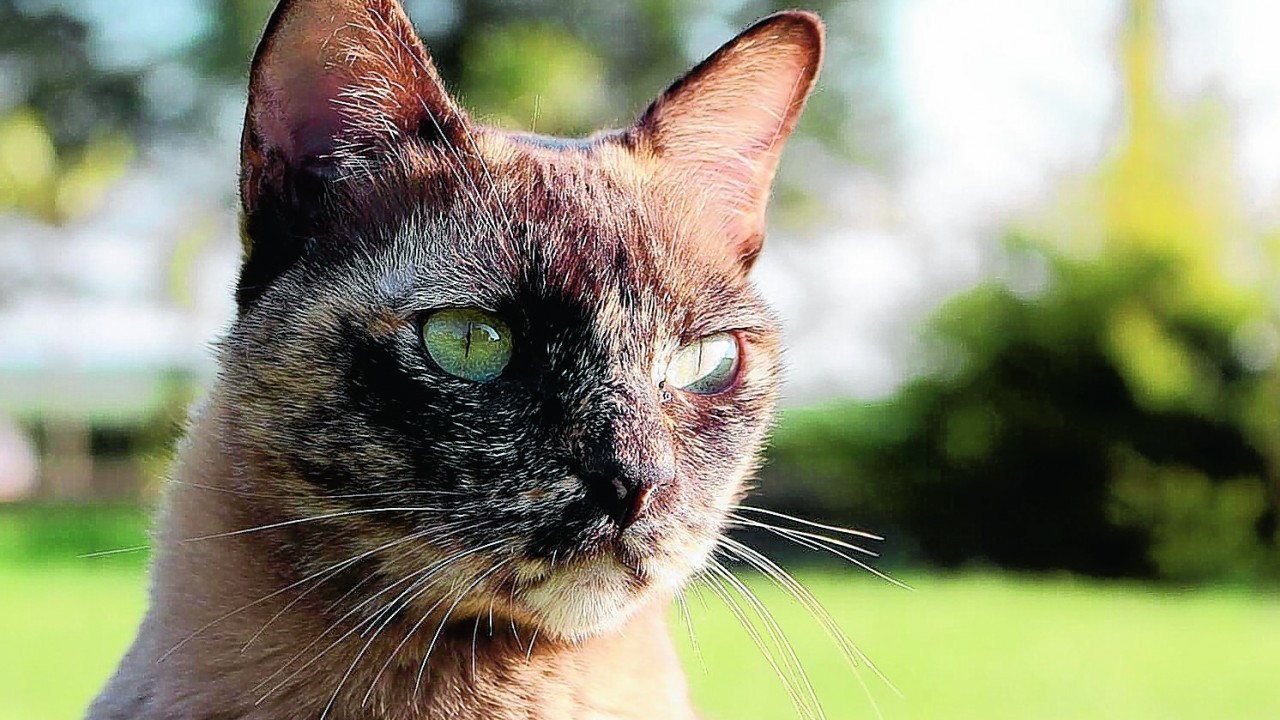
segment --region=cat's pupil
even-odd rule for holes
[[[494,379],[502,373],[510,359],[512,351],[512,336],[505,324],[495,316],[480,310],[468,308],[452,308],[435,312],[426,319],[422,329],[423,343],[428,355],[437,367],[451,375],[476,382],[486,382]]]

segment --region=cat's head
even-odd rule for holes
[[[778,390],[778,327],[746,276],[763,242],[764,211],[780,153],[814,81],[821,57],[822,27],[813,15],[795,12],[775,15],[751,27],[667,89],[630,128],[570,141],[500,131],[472,122],[448,93],[403,11],[394,0],[285,0],[273,16],[254,61],[243,142],[241,180],[245,257],[237,293],[239,315],[223,351],[222,392],[229,408],[223,434],[240,467],[237,482],[272,516],[287,520],[326,516],[291,526],[298,561],[318,568],[356,557],[425,606],[450,597],[455,618],[489,611],[567,639],[616,627],[649,600],[669,595],[705,562],[756,464]]]

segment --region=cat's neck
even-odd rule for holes
[[[423,622],[418,615],[362,624],[382,603],[371,603],[349,614],[373,589],[359,587],[310,589],[317,579],[290,563],[294,549],[280,544],[284,535],[267,531],[230,534],[276,520],[255,515],[251,498],[229,492],[233,458],[207,434],[195,432],[165,502],[153,572],[152,604],[137,642],[102,701],[119,710],[102,712],[103,703],[90,717],[235,717],[258,718],[312,717],[410,720],[414,718],[691,718],[684,679],[668,633],[665,603],[653,603],[616,632],[575,643],[533,637],[499,621]]]

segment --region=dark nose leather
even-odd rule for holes
[[[583,459],[583,479],[587,486],[588,496],[617,526],[620,531],[634,524],[646,508],[655,489],[671,482],[674,478],[674,462],[666,448],[656,449],[652,456],[630,461],[619,455],[615,448],[599,448]]]
[[[661,488],[674,480],[676,474],[674,447],[664,420],[658,397],[641,381],[611,385],[592,405],[596,410],[582,420],[578,460],[588,498],[605,515],[611,519],[620,532],[634,524],[643,514]]]

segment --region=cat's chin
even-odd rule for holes
[[[519,602],[535,619],[544,634],[564,640],[575,641],[611,632],[621,627],[648,603],[660,600],[673,593],[683,579],[667,573],[651,573],[648,568],[629,567],[611,554],[605,553],[570,565],[561,567],[523,588],[518,596]]]

